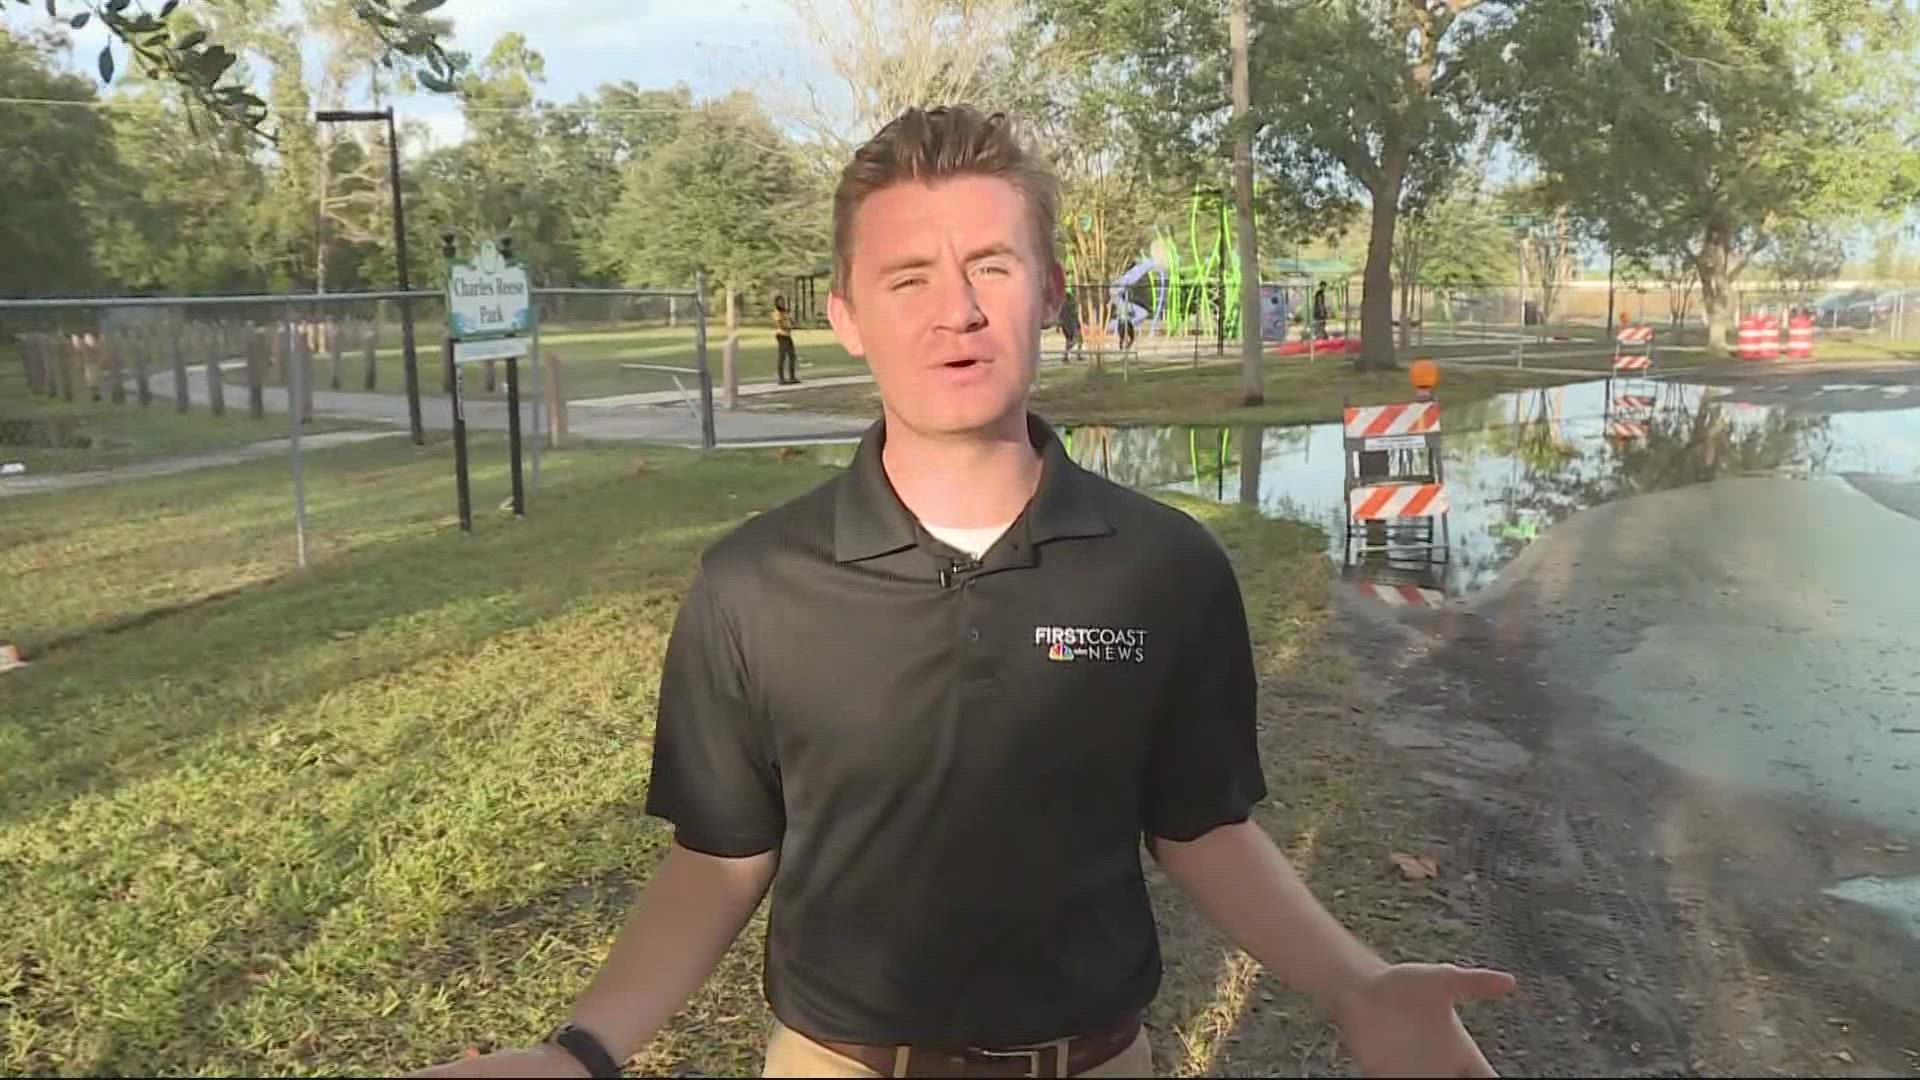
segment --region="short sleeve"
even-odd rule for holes
[[[1199,613],[1201,617],[1183,644],[1171,689],[1157,723],[1143,799],[1143,824],[1150,835],[1177,841],[1193,840],[1214,828],[1247,820],[1267,791],[1257,743],[1257,679],[1241,592],[1224,552],[1218,552],[1220,570]]]
[[[671,633],[661,681],[647,813],[673,823],[680,846],[721,857],[745,857],[778,848],[785,830],[785,816],[771,738],[750,704],[745,662],[736,636],[710,580],[702,573],[690,588]]]

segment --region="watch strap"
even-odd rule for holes
[[[596,1036],[571,1021],[562,1025],[552,1033],[548,1041],[558,1046],[573,1057],[595,1078],[615,1078],[621,1076],[621,1067]]]

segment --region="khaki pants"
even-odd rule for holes
[[[776,1022],[769,1044],[763,1075],[767,1077],[875,1077],[881,1075],[861,1063],[839,1054]],[[1151,1047],[1144,1028],[1132,1044],[1113,1058],[1077,1076],[1087,1077],[1153,1077]]]

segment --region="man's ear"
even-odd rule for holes
[[[1044,311],[1054,319],[1058,320],[1065,295],[1065,285],[1064,268],[1057,259],[1049,259],[1049,268],[1047,273]]]
[[[850,302],[837,288],[829,291],[827,310],[830,324],[838,341],[849,354],[856,358],[864,358],[864,345]]]

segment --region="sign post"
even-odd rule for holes
[[[449,232],[442,234],[443,254],[448,261],[446,350],[453,372],[452,404],[457,488],[462,532],[472,532],[467,457],[463,367],[469,363],[503,360],[507,363],[508,426],[512,484],[512,510],[517,519],[525,517],[517,360],[528,355],[536,317],[526,266],[513,259],[511,238],[503,237],[498,246],[486,241],[471,262],[455,263],[454,236]]]

